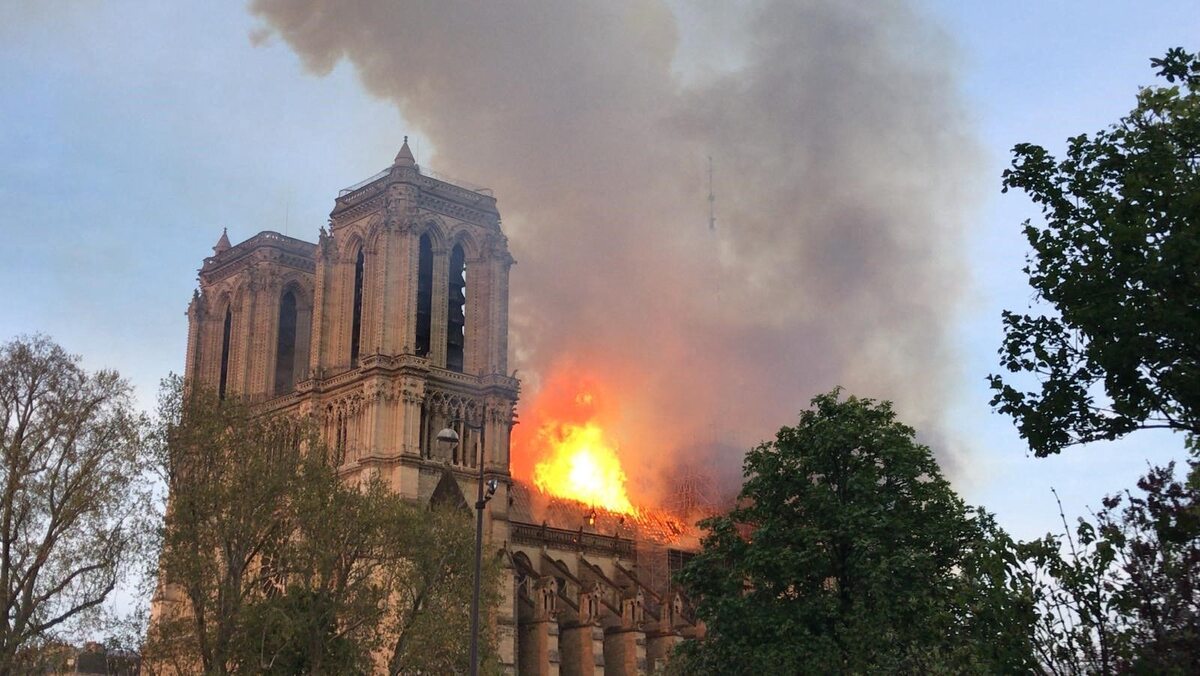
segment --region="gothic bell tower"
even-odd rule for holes
[[[406,498],[421,502],[446,495],[450,478],[463,495],[472,495],[479,463],[507,489],[509,482],[509,438],[519,383],[507,374],[508,275],[512,263],[492,192],[423,174],[406,141],[389,168],[340,192],[316,245],[269,231],[232,246],[225,234],[199,272],[200,288],[189,307],[188,379],[226,395],[245,398],[267,413],[286,412],[316,416],[325,440],[338,454],[347,479],[379,477]],[[441,447],[435,436],[447,426],[456,428],[460,439],[456,447]],[[502,520],[507,500],[494,500],[493,519]]]

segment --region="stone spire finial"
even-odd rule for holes
[[[394,166],[415,166],[415,159],[408,145],[408,137],[404,136],[404,142],[394,161]]]
[[[231,244],[227,234],[227,228],[223,228],[223,232],[220,238],[214,247],[213,246],[214,255],[218,255],[231,248]]]

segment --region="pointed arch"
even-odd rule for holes
[[[223,401],[226,397],[229,372],[230,348],[231,344],[232,324],[232,303],[226,303],[224,312],[221,345],[218,390],[218,398]]]
[[[436,250],[444,249],[447,241],[448,228],[444,221],[439,217],[430,215],[421,220],[415,232],[417,236],[425,235],[429,236],[432,247]]]
[[[370,218],[365,227],[364,245],[367,250],[373,252],[378,250],[381,239],[385,232],[384,223],[383,219],[379,215],[375,215]]]
[[[363,297],[365,278],[365,249],[360,246],[354,259],[352,297],[352,309],[350,343],[350,362],[351,368],[357,367],[359,358],[362,332]]]
[[[309,345],[312,317],[312,290],[299,279],[293,278],[284,283],[280,294],[275,357],[274,386],[273,391],[276,396],[292,391],[297,383],[306,377],[309,354]]]
[[[294,388],[297,356],[296,343],[298,318],[296,293],[294,289],[287,289],[282,293],[279,303],[276,343],[276,361],[274,377],[274,395],[280,395],[289,392]]]
[[[452,473],[448,469],[443,469],[442,475],[431,496],[430,503],[430,508],[448,508],[454,510],[469,511],[467,500]]]
[[[237,372],[243,370],[240,366],[243,356],[244,346],[238,332],[242,332],[245,315],[244,308],[248,293],[248,284],[244,278],[234,282],[219,294],[216,306],[218,310],[216,317],[219,327],[218,368],[216,374],[216,389],[219,400],[223,400],[235,389],[241,389]]]
[[[349,318],[349,323],[346,342],[342,343],[338,350],[347,350],[342,353],[349,362],[350,368],[357,368],[359,359],[363,326],[363,318],[366,284],[366,257],[368,249],[361,225],[355,225],[339,230],[335,237],[341,241],[337,248],[337,258],[341,285],[340,293],[345,293],[344,301],[347,305],[340,306],[349,310],[348,315],[341,315],[343,321]]]
[[[478,258],[480,254],[480,246],[474,234],[465,226],[461,224],[447,232],[446,236],[447,248],[451,248],[455,245],[459,245],[463,248],[464,254],[468,260]]]
[[[420,235],[418,243],[418,251],[415,330],[415,353],[419,356],[425,357],[429,354],[431,346],[432,327],[433,257],[433,240],[429,232],[425,232]]]
[[[353,261],[356,255],[361,252],[366,248],[366,242],[361,232],[355,228],[349,228],[348,231],[343,231],[338,235],[345,235],[345,240],[338,249],[339,257],[341,261]]]
[[[447,286],[446,363],[446,368],[452,371],[463,372],[465,363],[466,324],[467,318],[467,277],[466,254],[462,241],[456,241],[451,250],[448,259]]]

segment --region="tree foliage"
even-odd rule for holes
[[[1003,313],[1006,337],[1000,352],[1001,367],[1013,374],[1034,374],[1041,386],[1029,392],[1013,376],[989,376],[995,395],[991,404],[1015,419],[1018,429],[1038,456],[1056,453],[1067,445],[1118,438],[1138,428],[1163,427],[1194,435],[1200,431],[1200,285],[1200,58],[1177,48],[1152,62],[1169,86],[1142,88],[1132,112],[1106,131],[1069,138],[1066,158],[1060,161],[1039,145],[1017,144],[1012,165],[1003,175],[1004,190],[1021,189],[1042,209],[1043,223],[1024,222],[1024,232],[1033,250],[1024,269],[1038,298],[1053,308],[1050,314]]]
[[[1200,56],[1176,47],[1151,63],[1167,85],[1140,89],[1135,109],[1106,131],[1068,139],[1067,157],[1060,162],[1039,146],[1024,143],[1015,147],[1012,168],[1004,173],[1004,189],[1023,189],[1042,209],[1044,224],[1025,223],[1025,234],[1033,250],[1025,270],[1038,297],[1053,309],[1049,316],[1004,312],[1005,336],[1000,363],[1012,376],[990,376],[995,408],[1013,417],[1021,434],[1038,457],[1053,454],[1070,445],[1118,438],[1139,429],[1159,427],[1185,432],[1195,453],[1200,429],[1200,199]],[[1048,673],[1196,673],[1200,666],[1200,476],[1194,459],[1189,481],[1176,481],[1173,466],[1150,469],[1133,492],[1107,497],[1100,512],[1063,532],[1022,546],[1037,608],[1035,643],[1041,668]],[[1021,391],[1017,379],[1032,375],[1041,382],[1037,391]]]
[[[420,521],[408,529],[402,575],[403,582],[391,597],[385,632],[390,636],[388,670],[393,676],[403,674],[444,674],[469,672],[470,607],[473,581],[474,531],[464,512],[448,508],[436,508],[431,513],[417,512],[409,508],[409,517]],[[481,602],[481,609],[495,608],[499,602],[500,568],[496,559],[484,561]],[[495,641],[485,617],[481,622],[480,660],[482,674],[500,673],[495,650]]]
[[[147,536],[145,462],[141,439],[142,419],[133,412],[129,385],[113,371],[85,372],[74,357],[42,335],[0,345],[0,478],[0,673],[30,670],[39,645],[54,639],[54,633],[77,621],[93,618],[140,550]]]
[[[242,624],[248,605],[272,587],[277,573],[269,561],[286,539],[289,529],[288,499],[297,482],[301,462],[300,443],[305,440],[305,430],[289,419],[258,417],[237,402],[221,403],[210,392],[196,391],[187,397],[178,379],[165,388],[160,399],[159,464],[169,490],[169,505],[160,558],[160,608],[171,611],[156,618],[147,651],[158,661],[173,659],[181,669],[196,661],[206,674],[230,673],[243,665],[235,650],[237,638],[247,635]]]
[[[186,393],[177,381],[163,391],[160,461],[171,492],[160,560],[160,603],[146,650],[150,669],[183,673],[360,673],[377,671],[381,657],[391,673],[447,673],[467,670],[466,631],[473,569],[473,532],[467,513],[432,511],[404,502],[378,479],[351,484],[339,478],[338,465],[307,422],[283,416],[261,416],[237,401],[221,401],[203,390]]]
[[[701,523],[708,530],[700,552],[678,576],[709,630],[705,639],[684,646],[681,658],[684,673],[998,672],[1027,669],[1034,664],[1030,631],[1032,616],[1012,544],[987,513],[967,508],[944,479],[928,448],[915,442],[913,430],[897,421],[890,405],[852,397],[841,401],[837,391],[817,397],[796,426],[781,429],[774,440],[749,451],[744,462],[745,481],[736,510]]]
[[[1073,534],[1067,528],[1060,537],[1050,536],[1023,546],[1034,576],[1033,585],[1038,611],[1036,642],[1043,671],[1050,674],[1119,673],[1191,674],[1200,672],[1200,495],[1195,486],[1175,479],[1173,466],[1151,468],[1138,483],[1139,492],[1108,496],[1092,521],[1080,518]]]

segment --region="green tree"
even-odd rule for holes
[[[142,418],[133,411],[130,386],[113,371],[85,372],[74,357],[42,335],[0,345],[0,618],[0,674],[32,672],[42,647],[66,627],[87,623],[92,630],[102,605],[147,542],[148,463],[142,444]]]
[[[913,430],[897,421],[889,403],[856,398],[840,399],[837,391],[816,397],[795,426],[781,429],[774,440],[749,451],[744,462],[745,481],[736,510],[701,523],[707,531],[701,551],[678,576],[709,630],[705,639],[684,645],[678,665],[684,673],[721,673],[998,672],[1029,669],[1034,664],[1031,640],[1032,612],[1013,545],[985,511],[967,508],[948,485],[928,448],[915,442]]]
[[[990,375],[994,407],[1011,416],[1036,456],[1051,455],[1070,445],[1116,439],[1139,429],[1162,428],[1185,432],[1194,453],[1200,429],[1200,299],[1200,56],[1176,47],[1151,63],[1167,85],[1140,89],[1135,108],[1109,129],[1069,139],[1066,158],[1060,161],[1035,144],[1017,144],[1012,165],[1003,175],[1004,190],[1022,189],[1042,208],[1044,223],[1024,222],[1024,232],[1033,250],[1024,269],[1047,314],[1004,313],[1005,341],[1000,350],[1001,364],[1013,376]],[[1051,673],[1196,673],[1200,631],[1200,474],[1194,459],[1189,481],[1176,481],[1173,466],[1152,468],[1138,483],[1139,490],[1105,498],[1102,511],[1064,531],[1023,546],[1038,612],[1035,641],[1042,669]],[[1039,382],[1034,392],[1021,389],[1031,376]]]
[[[1031,566],[1034,597],[1038,610],[1035,643],[1043,670],[1050,674],[1119,673],[1191,674],[1200,672],[1200,493],[1174,477],[1174,465],[1151,468],[1138,482],[1138,491],[1105,497],[1102,510],[1090,520],[1079,518],[1073,534],[1064,519],[1064,533],[1021,545]]]
[[[1200,58],[1177,47],[1152,63],[1169,85],[1139,90],[1136,108],[1109,129],[1069,139],[1066,158],[1059,161],[1041,146],[1025,143],[1015,146],[1012,167],[1003,173],[1004,190],[1021,189],[1041,208],[1044,223],[1024,222],[1024,232],[1032,248],[1025,270],[1038,299],[1048,305],[1049,313],[1022,314],[1004,311],[1005,340],[999,352],[1002,368],[1021,377],[990,375],[994,408],[1013,417],[1020,432],[1038,457],[1056,453],[1069,445],[1117,438],[1137,429],[1160,427],[1195,434],[1200,431],[1200,284]],[[1024,375],[1036,377],[1040,386],[1026,392]]]
[[[159,562],[158,616],[154,620],[146,650],[151,663],[168,664],[184,673],[199,670],[211,675],[235,672],[240,666],[237,644],[249,606],[277,583],[278,572],[270,559],[282,548],[291,527],[288,508],[301,462],[300,443],[312,438],[306,429],[291,419],[256,416],[238,401],[221,402],[213,393],[201,390],[187,393],[178,377],[164,385],[159,404],[158,462],[170,494]]]
[[[473,529],[466,512],[431,510],[403,501],[380,480],[346,483],[338,476],[339,458],[333,457],[305,421],[282,416],[265,416],[236,401],[221,401],[210,392],[187,392],[177,380],[165,388],[161,406],[160,461],[171,492],[159,565],[161,603],[145,650],[150,668],[175,673],[367,673],[385,665],[394,673],[448,673],[467,670],[466,636],[473,569]],[[493,570],[486,592],[494,598],[496,574]],[[485,640],[485,656],[494,650]]]
[[[400,500],[377,480],[358,487],[343,484],[333,464],[321,454],[321,446],[313,444],[301,460],[281,513],[287,516],[279,537],[262,558],[262,568],[270,572],[270,581],[263,595],[255,597],[241,620],[241,628],[235,648],[238,663],[250,671],[276,674],[371,672],[371,654],[382,646],[384,637],[379,629],[388,598],[398,584],[399,560],[408,550],[402,544],[414,526]]]
[[[470,606],[473,588],[474,562],[474,525],[468,512],[450,507],[438,507],[428,512],[405,505],[408,519],[418,519],[413,526],[405,530],[409,535],[404,547],[405,555],[401,565],[401,583],[389,601],[386,632],[390,636],[388,669],[391,675],[469,673]],[[484,557],[480,608],[495,608],[499,602],[500,566],[494,558]],[[491,626],[485,619],[481,624],[480,661],[482,674],[500,673]]]

